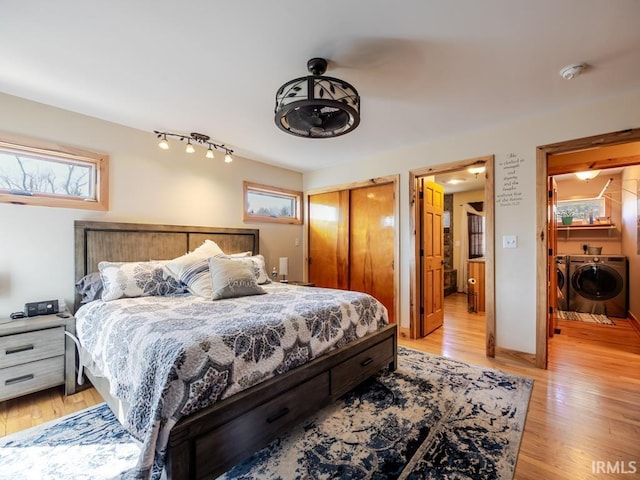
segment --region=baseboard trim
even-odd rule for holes
[[[632,314],[634,313],[628,312],[628,320],[633,329],[640,335],[640,322],[637,317],[636,317]]]
[[[410,328],[404,327],[399,327],[399,335],[401,338],[405,338],[410,339],[411,337],[410,332]]]
[[[536,355],[533,353],[528,353],[501,347],[495,347],[495,358],[500,358],[512,360],[515,360],[517,363],[532,367],[536,367]]]

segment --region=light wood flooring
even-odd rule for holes
[[[627,321],[615,319],[616,326],[599,325],[573,321],[559,321],[561,333],[550,340],[548,371],[521,365],[514,359],[491,359],[485,357],[484,315],[467,312],[466,297],[460,293],[445,297],[445,325],[424,339],[417,340],[399,339],[401,345],[480,365],[524,375],[535,380],[515,475],[515,480],[594,479],[623,479],[640,478],[640,336]],[[0,403],[0,437],[59,417],[101,402],[100,397],[92,387],[68,397],[62,396],[62,388],[54,388],[45,391]]]

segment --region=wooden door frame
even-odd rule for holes
[[[416,267],[420,260],[419,244],[416,240],[416,229],[419,224],[417,204],[417,195],[416,186],[417,178],[461,170],[481,161],[486,162],[484,196],[486,230],[485,234],[486,244],[485,258],[486,296],[486,309],[485,314],[486,328],[486,356],[495,357],[495,332],[496,328],[495,315],[495,234],[494,165],[495,161],[494,154],[465,160],[416,169],[409,172],[410,232],[410,251],[414,252],[410,257],[409,271],[410,316],[410,339],[418,338],[420,332],[418,295],[421,290],[420,278]]]
[[[399,198],[399,189],[400,174],[373,178],[366,180],[308,190],[304,192],[305,202],[305,256],[303,264],[303,278],[308,279],[309,237],[309,233],[310,225],[308,219],[310,218],[309,211],[310,206],[309,197],[318,194],[366,187],[390,183],[393,183],[394,201],[394,284],[393,288],[394,306],[394,317],[399,328],[401,325],[401,320],[399,308],[400,304],[399,298],[400,260],[400,236],[399,231],[400,227],[399,218],[400,205]]]
[[[537,237],[536,260],[537,267],[536,272],[536,367],[546,369],[548,361],[547,313],[549,308],[548,287],[548,238],[547,234],[548,222],[547,208],[548,198],[548,177],[564,173],[574,173],[578,171],[592,169],[603,169],[636,165],[640,163],[640,156],[631,157],[588,159],[589,153],[584,154],[583,160],[577,155],[573,157],[567,156],[565,162],[560,159],[550,161],[549,156],[553,154],[586,151],[592,151],[598,148],[640,141],[640,128],[636,128],[541,146],[537,147],[536,156],[536,227]]]

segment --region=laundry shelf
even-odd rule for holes
[[[571,231],[575,232],[594,231],[606,231],[609,236],[615,228],[615,224],[574,224],[570,225],[558,225],[557,230],[566,232],[566,238],[568,238]]]

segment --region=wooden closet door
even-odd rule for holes
[[[308,280],[319,287],[349,289],[349,257],[348,253],[349,245],[349,190],[344,190],[313,195],[309,195],[309,241]]]
[[[394,183],[385,184],[353,189],[350,195],[350,290],[365,292],[377,298],[388,310],[390,322],[395,322],[394,245],[395,240],[394,209]]]

